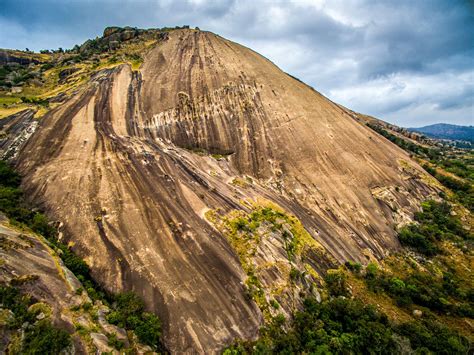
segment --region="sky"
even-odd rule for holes
[[[367,0],[223,0],[219,1],[189,0],[0,0],[0,48],[35,49],[69,48],[101,35],[106,26],[130,26],[144,28],[185,25],[211,31],[253,49],[271,60],[283,70],[297,77],[331,99],[356,111],[374,116],[405,127],[416,127],[439,122],[474,126],[474,0],[389,0],[385,1]]]

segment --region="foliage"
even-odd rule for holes
[[[443,169],[457,176],[470,181],[474,183],[474,170],[473,166],[474,160],[473,155],[474,157],[474,151],[470,150],[467,155],[467,156],[462,159],[458,156],[446,158],[432,163],[436,163],[444,168]]]
[[[117,337],[118,336],[114,333],[113,333],[108,336],[108,345],[113,347],[118,350],[121,350],[124,346],[124,342],[119,340]]]
[[[469,343],[467,339],[438,322],[433,320],[428,319],[421,321],[404,323],[396,328],[399,333],[409,338],[413,347],[416,348],[418,353],[426,353],[429,351],[442,354],[466,354],[469,348]]]
[[[326,274],[324,279],[326,283],[326,286],[331,296],[348,296],[347,278],[343,271],[339,270],[328,270],[327,274]]]
[[[441,278],[427,271],[414,270],[405,276],[397,277],[383,270],[377,270],[377,273],[367,273],[364,278],[369,289],[377,293],[383,292],[394,298],[399,306],[407,307],[413,304],[424,307],[442,314],[449,314],[462,317],[466,316],[470,317],[474,317],[474,305],[471,293],[462,287],[462,280],[454,274],[449,272],[443,272]]]
[[[457,275],[450,265],[446,265],[438,261],[438,267],[424,268],[413,267],[410,273],[406,271],[398,277],[386,271],[377,268],[375,264],[370,264],[366,267],[364,279],[369,289],[377,293],[386,293],[394,299],[400,307],[408,307],[414,304],[424,307],[441,314],[450,314],[454,316],[474,317],[474,305],[471,293],[466,287],[468,281]],[[445,202],[436,202],[431,200],[422,204],[422,211],[415,214],[415,218],[418,224],[413,224],[404,228],[399,235],[400,240],[403,245],[409,246],[429,257],[443,252],[441,240],[458,241],[472,240],[472,236],[463,228],[458,218],[451,215],[451,207]]]
[[[367,126],[391,141],[391,142],[395,144],[401,148],[409,152],[425,156],[431,159],[435,159],[440,155],[439,150],[425,147],[399,137],[390,133],[378,125],[368,123]]]
[[[25,103],[35,104],[47,107],[49,106],[49,102],[48,100],[34,97],[23,97],[25,96],[21,97],[21,101]]]
[[[422,166],[426,171],[434,177],[443,185],[453,191],[457,200],[458,200],[472,212],[474,211],[474,189],[471,183],[436,172],[438,171],[426,164]]]
[[[413,322],[397,325],[390,323],[387,317],[373,306],[363,304],[360,300],[346,299],[341,297],[319,303],[313,299],[305,299],[303,310],[296,313],[292,322],[289,327],[285,327],[284,318],[276,319],[261,330],[261,336],[257,341],[249,342],[237,342],[223,352],[228,355],[281,353],[285,354],[302,353],[322,354],[339,353],[397,353],[396,349],[400,349],[401,342],[404,350],[398,350],[399,354],[414,351],[421,353],[428,351],[443,353],[461,354],[467,351],[469,345],[467,339],[433,321]]]
[[[6,65],[0,66],[0,87],[9,87],[13,86],[20,85],[30,79],[34,78],[34,74],[31,69],[26,66],[18,65]]]
[[[20,327],[23,323],[32,321],[33,319],[32,314],[28,312],[28,306],[32,303],[30,298],[26,295],[21,295],[18,289],[14,287],[2,285],[0,287],[0,300],[3,308],[11,310],[13,312],[14,318],[10,320],[9,324],[8,324],[10,328]]]
[[[362,270],[362,266],[361,264],[357,262],[347,261],[345,264],[345,265],[347,269],[356,273],[358,273]]]
[[[25,333],[21,354],[58,354],[63,350],[69,347],[71,343],[70,335],[64,330],[55,327],[48,321],[40,321]]]
[[[19,187],[21,180],[21,178],[18,173],[17,173],[4,161],[0,160],[0,182],[2,186],[10,187],[14,187],[15,188]]]
[[[115,301],[113,305],[113,311],[107,316],[107,320],[112,324],[114,324],[124,328],[133,330],[141,342],[151,346],[158,350],[161,348],[161,344],[160,340],[161,334],[161,323],[158,317],[150,313],[144,312],[144,303],[137,295],[132,292],[125,292],[115,296]]]
[[[431,200],[422,204],[422,211],[415,214],[415,221],[418,223],[411,224],[401,229],[398,235],[398,237],[402,245],[411,247],[423,254],[427,256],[432,256],[438,254],[441,250],[438,245],[440,241],[447,240],[461,241],[466,240],[472,240],[472,235],[463,228],[461,223],[457,217],[451,215],[451,208],[447,202],[438,202]]]
[[[162,333],[161,322],[157,316],[151,313],[145,312],[141,314],[140,321],[134,329],[134,331],[140,341],[153,347],[158,350],[162,347],[160,338]]]
[[[6,285],[0,285],[0,299],[2,308],[10,310],[13,315],[7,324],[8,329],[18,333],[24,329],[24,335],[21,342],[21,349],[18,349],[18,353],[25,354],[57,354],[71,345],[71,341],[70,337],[67,332],[52,325],[50,321],[46,319],[37,321],[35,312],[29,307],[35,303],[33,299],[27,295],[21,293],[18,288]],[[14,349],[10,353],[17,353]]]

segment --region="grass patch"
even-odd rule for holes
[[[305,252],[310,249],[318,255],[323,254],[323,249],[309,234],[297,218],[287,213],[277,205],[265,200],[259,200],[254,202],[246,201],[246,206],[250,207],[250,211],[235,210],[225,215],[221,215],[216,211],[210,211],[206,212],[206,218],[217,227],[226,238],[238,256],[243,269],[247,275],[245,283],[249,297],[253,299],[262,311],[268,323],[274,318],[277,309],[272,301],[272,296],[280,295],[298,285],[303,293],[307,285],[302,280],[310,279],[313,283],[319,278],[311,267],[303,262]],[[261,244],[265,239],[272,237],[280,241],[287,257],[276,262],[258,264],[255,257]],[[283,282],[277,285],[267,285],[262,282],[260,276],[267,268],[279,273]]]

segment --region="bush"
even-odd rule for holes
[[[242,354],[251,353],[258,354],[281,353],[285,354],[300,353],[326,354],[333,353],[386,353],[390,351],[392,344],[392,331],[386,316],[378,312],[374,307],[365,305],[361,302],[347,299],[339,298],[320,303],[313,299],[305,300],[303,310],[295,314],[294,319],[289,330],[285,332],[284,317],[276,319],[261,330],[262,337],[257,342],[238,342],[224,351],[225,354]]]
[[[22,354],[58,354],[71,345],[71,339],[69,334],[65,331],[52,326],[49,321],[40,321],[30,329],[26,331],[22,346]]]
[[[345,264],[346,268],[351,271],[358,274],[361,270],[362,269],[362,265],[361,264],[357,262],[347,261]]]
[[[154,314],[145,312],[141,316],[141,321],[139,322],[134,330],[139,340],[143,343],[151,346],[157,349],[159,348],[161,333],[161,323],[158,317]]]
[[[16,173],[13,169],[7,162],[0,160],[0,183],[2,186],[15,188],[19,187],[21,180],[21,179],[18,173]]]
[[[466,338],[451,330],[438,322],[431,320],[427,320],[420,322],[411,322],[403,324],[396,329],[401,334],[409,338],[413,348],[426,349],[435,353],[446,354],[464,354],[468,353],[469,347],[469,343]]]
[[[17,331],[24,328],[24,336],[21,345],[21,354],[58,354],[66,348],[70,346],[71,342],[69,334],[65,331],[57,328],[52,325],[49,320],[45,320],[37,321],[35,311],[28,311],[29,307],[35,303],[28,295],[21,294],[19,290],[15,287],[3,285],[0,288],[0,301],[2,308],[10,310],[14,315],[7,325],[10,330]]]
[[[430,200],[423,203],[421,212],[415,213],[415,220],[419,223],[409,225],[401,229],[398,235],[399,240],[402,245],[410,247],[427,256],[433,256],[441,252],[441,250],[436,243],[445,239],[460,241],[473,239],[469,231],[464,230],[461,223],[457,217],[451,215],[451,208],[448,203]]]
[[[144,312],[144,303],[137,295],[132,292],[125,292],[115,296],[115,301],[112,306],[113,310],[107,317],[107,320],[112,324],[114,324],[124,328],[133,330],[142,344],[143,343],[152,346],[156,350],[161,349],[161,323],[158,317],[150,313]]]
[[[121,350],[124,346],[124,342],[120,341],[115,333],[113,333],[108,336],[108,345],[113,347],[118,350]]]
[[[422,166],[428,173],[434,177],[443,185],[453,191],[454,194],[457,200],[470,210],[471,212],[474,211],[474,189],[471,183],[467,182],[442,174],[438,173],[435,169],[426,164]],[[459,175],[463,175],[458,169],[457,174]],[[467,174],[468,172],[461,170]],[[473,174],[470,170],[469,174]],[[462,177],[466,178],[465,176]]]
[[[343,271],[337,270],[328,270],[328,271],[324,279],[326,283],[327,288],[330,294],[331,295],[336,297],[341,296],[348,296],[349,294],[347,286],[347,278]]]

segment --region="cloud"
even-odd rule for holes
[[[474,9],[467,1],[433,1],[320,0],[271,1],[267,0],[176,0],[120,0],[2,0],[0,47],[37,49],[62,47],[68,48],[89,38],[101,35],[103,28],[110,25],[147,27],[160,27],[187,24],[209,30],[254,49],[288,72],[306,82],[332,99],[355,110],[403,125],[416,126],[419,122],[430,123],[442,121],[461,124],[473,124],[474,116],[473,96],[474,62]]]

